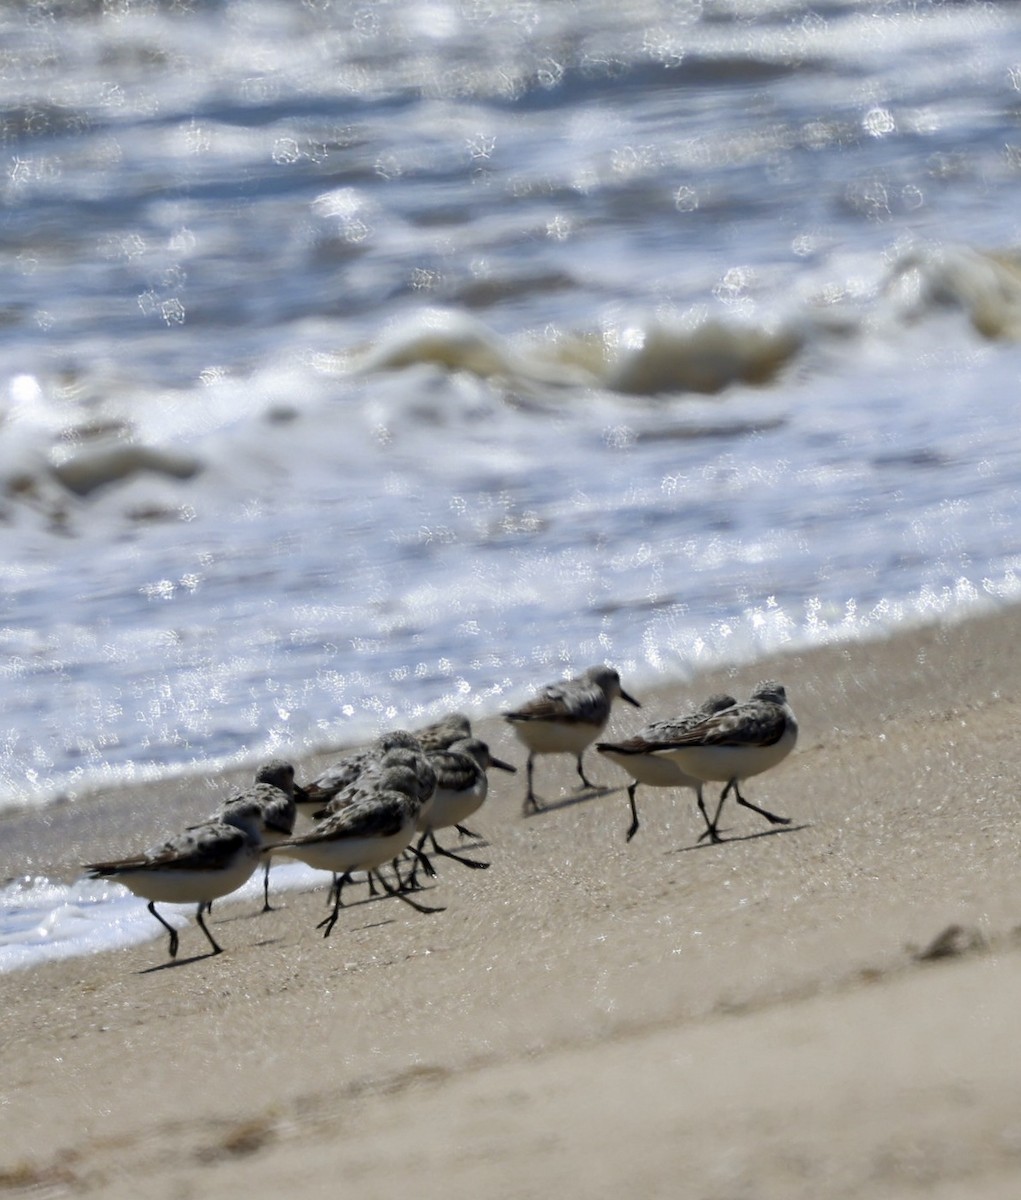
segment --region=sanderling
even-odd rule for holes
[[[390,750],[407,749],[421,752],[422,747],[415,735],[405,730],[393,730],[381,735],[369,746],[340,760],[303,788],[304,798],[298,803],[313,805],[320,809],[345,788],[356,782],[363,770],[372,763],[377,762]]]
[[[632,737],[622,742],[614,743],[598,742],[596,750],[626,770],[633,779],[628,791],[632,820],[626,836],[628,842],[640,828],[635,797],[638,785],[662,787],[688,787],[695,790],[699,808],[708,823],[702,796],[703,781],[685,772],[677,762],[658,753],[678,737],[700,724],[708,717],[737,703],[734,697],[724,694],[717,694],[712,696],[690,714],[676,719],[660,721],[648,724]]]
[[[386,772],[396,767],[406,768],[413,777],[413,784],[408,788],[423,808],[427,808],[431,801],[436,785],[436,775],[426,755],[420,751],[407,748],[397,748],[388,750],[378,757],[366,758],[357,777],[332,796],[328,803],[311,814],[314,820],[321,821],[378,789],[380,777]]]
[[[381,757],[369,757],[363,764],[357,778],[334,795],[327,805],[311,814],[314,820],[322,821],[378,790],[381,774],[395,767],[404,767],[411,773],[412,779],[409,783],[397,786],[395,790],[408,790],[420,805],[420,817],[430,811],[436,784],[436,774],[426,755],[420,751],[401,746],[386,750]],[[366,876],[371,896],[377,895],[373,878],[381,880],[378,871],[369,871]],[[392,863],[399,890],[405,890],[405,884],[401,877],[397,858]],[[420,855],[417,860],[421,862],[428,875],[435,876],[435,872],[425,855]]]
[[[324,937],[328,937],[339,915],[343,888],[354,871],[376,872],[383,863],[393,860],[409,846],[414,836],[421,804],[417,796],[418,784],[416,772],[404,766],[394,766],[381,772],[373,786],[330,815],[311,831],[279,843],[273,848],[274,852],[298,859],[315,869],[330,871],[334,876],[334,903],[331,915],[316,927],[325,927]],[[443,910],[417,904],[377,875],[384,889],[423,913]]]
[[[758,684],[747,701],[710,716],[664,745],[658,754],[674,761],[686,773],[700,780],[724,782],[716,812],[703,836],[720,842],[717,825],[726,796],[732,791],[738,803],[757,812],[773,824],[790,824],[790,818],[780,817],[754,805],[741,795],[737,783],[778,765],[790,752],[797,741],[798,725],[782,685],[771,681]]]
[[[464,713],[452,712],[440,719],[415,731],[416,736],[425,752],[448,749],[454,742],[472,737],[470,720]]]
[[[503,714],[529,751],[527,763],[527,790],[523,811],[539,811],[533,788],[534,756],[553,753],[570,753],[576,756],[578,773],[585,787],[593,786],[584,774],[582,759],[584,751],[600,734],[608,722],[613,699],[618,696],[636,707],[642,706],[622,689],[618,672],[607,666],[594,666],[577,678],[545,686],[535,697],[517,709]]]
[[[203,909],[213,900],[231,893],[244,884],[256,869],[263,840],[264,824],[262,808],[256,803],[240,799],[225,809],[221,818],[199,824],[158,846],[126,859],[89,864],[85,868],[89,878],[114,880],[148,901],[148,911],[169,931],[169,956],[175,959],[178,948],[178,933],[156,910],[155,903],[197,903],[196,919],[216,955],[222,951],[203,921]]]
[[[422,835],[416,850],[421,856],[426,840],[430,841],[434,852],[454,860],[470,868],[487,869],[490,863],[464,857],[442,847],[434,836],[437,830],[453,826],[464,836],[479,837],[464,826],[464,822],[482,806],[488,794],[488,771],[490,767],[516,773],[515,767],[495,757],[486,743],[477,738],[470,737],[457,740],[448,749],[432,751],[427,756],[436,776],[436,786],[430,806],[421,812],[417,821],[417,829]],[[408,882],[411,887],[415,886],[418,863],[416,862]]]
[[[239,803],[254,802],[260,806],[263,817],[263,843],[269,847],[293,834],[297,813],[295,794],[294,768],[291,764],[275,758],[262,766],[256,772],[254,785],[226,801],[211,819],[223,819],[222,815],[228,808]],[[269,893],[268,888],[271,859],[267,854],[265,861],[263,886],[264,896],[263,912],[274,911],[268,900]]]

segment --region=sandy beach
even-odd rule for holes
[[[279,910],[262,916],[250,903],[217,903],[210,926],[228,952],[213,958],[194,923],[182,932],[180,958],[169,965],[163,935],[142,946],[0,976],[4,1015],[0,1194],[184,1197],[371,1196],[474,1197],[692,1197],[701,1200],[789,1200],[852,1197],[1006,1200],[1021,1194],[1021,1070],[1015,1036],[1021,980],[1021,702],[1021,609],[877,641],[790,654],[646,695],[641,712],[616,706],[609,732],[623,736],[646,721],[683,711],[715,689],[743,695],[764,676],[782,680],[802,725],[798,749],[779,769],[747,784],[746,796],[793,821],[780,829],[728,804],[720,846],[697,842],[702,827],[690,792],[640,789],[641,830],[629,845],[625,775],[593,754],[588,772],[607,788],[579,794],[571,758],[541,759],[535,781],[546,810],[522,818],[523,777],[493,772],[490,800],[475,819],[489,871],[469,871],[444,860],[423,899],[447,908],[430,917],[356,887],[329,941],[317,934],[326,889],[282,895]],[[0,879],[35,871],[71,879],[80,863],[131,851],[207,812],[236,782],[223,778],[126,790],[0,819]],[[479,728],[498,754],[523,768],[526,754],[499,719]],[[299,765],[307,777],[327,756]]]

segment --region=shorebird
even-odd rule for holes
[[[313,820],[320,821],[327,819],[353,803],[378,790],[381,777],[395,767],[405,768],[411,778],[402,777],[402,786],[396,790],[404,790],[404,785],[423,808],[428,810],[436,785],[436,775],[426,755],[419,750],[397,748],[388,750],[379,757],[366,759],[357,777],[332,796],[329,802],[311,813]]]
[[[333,911],[317,928],[325,927],[323,936],[328,938],[342,907],[342,890],[354,871],[377,872],[381,865],[396,858],[409,846],[414,836],[421,803],[418,797],[418,781],[415,771],[403,766],[387,767],[365,792],[331,814],[311,831],[275,844],[273,852],[301,860],[313,868],[332,872],[335,878]],[[392,887],[377,873],[378,879],[388,894],[395,895],[419,911],[429,913],[443,910],[418,904]]]
[[[636,707],[641,705],[622,688],[618,671],[602,664],[590,668],[577,678],[547,685],[532,699],[519,708],[503,714],[529,752],[526,766],[527,788],[523,811],[539,811],[533,788],[534,757],[541,754],[570,753],[576,756],[578,773],[584,787],[593,787],[585,775],[582,762],[583,752],[600,734],[608,722],[613,699],[619,697]]]
[[[453,712],[434,722],[415,731],[415,735],[426,753],[436,750],[446,750],[455,742],[472,736],[470,720],[464,713]]]
[[[716,812],[699,841],[708,836],[713,842],[720,842],[717,826],[726,796],[732,791],[738,803],[758,813],[773,824],[790,824],[790,818],[777,816],[753,804],[741,795],[738,784],[779,764],[792,750],[797,740],[798,724],[781,684],[766,680],[758,685],[747,701],[710,716],[662,746],[658,753],[677,764],[685,773],[699,780],[724,782]]]
[[[372,763],[377,763],[389,750],[408,749],[421,752],[421,745],[416,735],[404,730],[392,730],[381,735],[367,748],[347,756],[329,768],[316,779],[303,787],[304,799],[298,802],[321,809],[341,791],[357,781],[363,770]]]
[[[293,834],[297,814],[294,769],[291,764],[279,759],[274,759],[263,765],[256,772],[254,785],[226,801],[211,819],[223,819],[223,815],[231,806],[241,803],[254,802],[260,806],[263,814],[263,843],[269,847]],[[263,912],[274,911],[269,902],[269,878],[271,858],[266,855],[263,884],[264,898]]]
[[[386,750],[381,757],[370,757],[365,760],[356,779],[334,795],[328,804],[312,813],[314,821],[324,820],[379,789],[381,775],[395,767],[405,767],[410,774],[396,790],[407,790],[420,803],[419,818],[429,812],[436,786],[436,774],[426,755],[418,750],[401,747]],[[366,876],[371,896],[378,895],[373,879],[378,879],[386,891],[386,886],[377,871],[368,871]],[[436,872],[426,857],[422,855],[416,859],[423,865],[427,875],[435,876]],[[398,858],[392,863],[400,891],[407,890],[400,874]]]
[[[688,787],[696,792],[698,806],[708,824],[702,793],[703,781],[685,772],[677,762],[658,753],[667,745],[703,722],[707,717],[735,705],[735,698],[726,694],[714,694],[691,713],[679,718],[650,723],[629,739],[618,743],[596,742],[596,750],[632,775],[633,782],[627,788],[632,820],[625,839],[629,842],[640,828],[636,804],[636,791],[640,784],[657,787]]]
[[[257,802],[240,799],[225,808],[221,818],[207,821],[189,828],[183,833],[138,855],[118,860],[89,864],[85,868],[89,878],[114,880],[148,901],[148,910],[169,933],[169,954],[172,959],[177,956],[179,933],[156,910],[155,903],[197,903],[196,919],[216,955],[223,951],[203,922],[203,909],[215,899],[233,892],[248,880],[257,867],[265,829],[262,809]]]
[[[462,824],[482,806],[488,794],[488,769],[492,767],[516,774],[515,767],[495,757],[486,743],[477,738],[470,737],[457,740],[448,749],[432,751],[427,756],[436,778],[436,786],[430,807],[422,810],[417,821],[417,829],[422,835],[416,848],[417,861],[408,880],[408,887],[415,887],[418,863],[424,856],[424,845],[429,839],[434,852],[474,869],[487,869],[490,863],[461,856],[441,846],[435,836],[437,830],[454,826],[462,836],[479,837]]]

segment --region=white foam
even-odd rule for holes
[[[47,962],[121,949],[166,935],[148,911],[146,902],[115,883],[83,878],[67,886],[41,876],[20,879],[0,889],[0,973],[35,967]],[[309,890],[329,884],[329,876],[298,863],[280,863],[273,866],[270,877],[271,900],[276,892]],[[193,923],[194,905],[160,905],[159,913],[179,930]],[[261,869],[229,899],[262,903],[263,875]],[[199,930],[198,952],[203,952],[204,940]]]

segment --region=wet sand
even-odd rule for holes
[[[608,788],[579,794],[570,758],[540,759],[535,781],[546,811],[522,818],[523,777],[493,772],[490,800],[474,821],[486,843],[465,848],[493,865],[475,872],[443,860],[424,900],[447,908],[430,917],[352,886],[350,906],[327,941],[313,928],[325,911],[325,889],[281,895],[279,911],[261,916],[251,903],[217,903],[211,926],[227,952],[213,958],[194,924],[182,932],[179,961],[168,966],[164,935],[139,947],[0,976],[4,1016],[0,1193],[142,1197],[325,1195],[461,1197],[696,1197],[702,1200],[793,1200],[859,1196],[978,1200],[1021,1195],[1021,1084],[1015,1020],[1021,988],[1021,701],[1021,609],[919,630],[883,642],[796,653],[641,696],[643,712],[617,705],[609,732],[621,735],[723,688],[741,696],[766,675],[782,680],[802,725],[798,748],[781,768],[746,785],[748,799],[793,819],[781,829],[727,803],[723,845],[698,844],[701,825],[691,793],[640,788],[641,829],[630,845],[624,774],[592,754],[588,773]],[[31,871],[72,878],[79,863],[132,850],[208,811],[233,785],[221,779],[139,788],[0,820],[0,878]],[[524,751],[499,721],[479,728],[498,754],[524,767]]]

